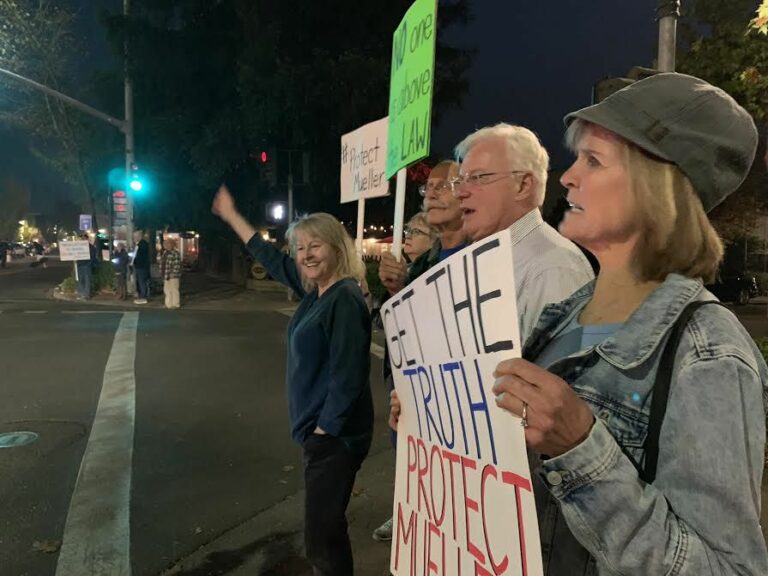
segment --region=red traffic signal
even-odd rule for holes
[[[266,151],[262,151],[260,157],[262,163],[267,163],[268,160],[268,156]]]

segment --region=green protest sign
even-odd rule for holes
[[[431,112],[435,51],[437,0],[416,0],[409,9],[393,35],[390,93],[389,100],[389,122],[386,171],[386,177],[390,178],[400,169],[428,155],[430,146]]]

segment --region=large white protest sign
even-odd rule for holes
[[[397,393],[403,406],[398,428],[397,463],[390,570],[396,576],[433,575],[541,576],[542,568],[537,518],[521,420],[496,406],[492,390],[494,369],[500,360],[520,356],[520,348],[511,238],[507,230],[470,246],[432,268],[384,304],[382,314]]]
[[[343,135],[341,139],[341,171],[340,175],[341,189],[341,203],[367,198],[383,196],[388,194],[389,182],[385,176],[388,123],[388,117],[379,120],[365,125],[350,133]]]
[[[90,260],[90,253],[89,242],[86,240],[76,240],[74,241],[63,241],[59,242],[60,260],[63,261]]]

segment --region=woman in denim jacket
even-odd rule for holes
[[[549,576],[610,575],[768,575],[768,556],[759,523],[764,449],[768,370],[752,340],[729,309],[713,304],[700,307],[687,323],[675,355],[666,414],[660,433],[657,475],[651,484],[640,479],[653,390],[661,353],[674,323],[688,302],[715,299],[701,284],[714,276],[722,256],[722,244],[705,214],[741,185],[754,159],[757,135],[752,118],[726,94],[697,78],[673,73],[653,76],[616,93],[601,103],[566,116],[567,141],[578,157],[562,178],[570,208],[559,228],[562,234],[592,252],[601,266],[597,279],[563,302],[546,307],[520,359],[501,362],[496,371],[497,403],[522,418],[532,459],[545,572]]]

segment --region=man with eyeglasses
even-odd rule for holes
[[[430,250],[414,260],[409,268],[403,261],[397,261],[391,253],[382,254],[379,269],[379,277],[391,296],[437,263],[463,248],[467,245],[467,238],[462,229],[462,214],[459,201],[453,194],[452,180],[457,177],[459,168],[458,163],[448,160],[439,163],[431,170],[426,184],[419,188],[419,192],[424,199],[422,208],[427,215],[427,223],[438,231],[438,238]]]
[[[514,254],[514,270],[521,343],[525,342],[536,324],[545,305],[562,301],[594,278],[592,267],[578,247],[544,222],[540,210],[544,200],[549,164],[549,155],[534,133],[523,127],[502,123],[483,128],[469,135],[455,147],[455,155],[461,162],[459,175],[449,181],[462,213],[462,230],[473,242],[507,229],[511,231]],[[391,394],[389,426],[396,432],[401,406],[394,390]]]
[[[450,182],[462,212],[463,231],[473,242],[506,229],[511,230],[514,249],[514,267],[521,342],[525,343],[545,305],[563,300],[594,278],[591,265],[577,246],[563,237],[543,220],[540,209],[544,200],[549,164],[549,155],[534,133],[523,127],[502,123],[483,128],[471,134],[456,146],[455,154],[461,161],[460,174]]]
[[[459,174],[459,164],[453,161],[445,160],[437,164],[431,171],[425,184],[419,188],[420,195],[424,198],[423,209],[427,216],[427,223],[438,231],[438,238],[429,250],[414,260],[408,268],[403,260],[399,261],[390,253],[383,254],[380,262],[379,276],[383,284],[390,294],[394,294],[437,263],[464,248],[467,244],[467,237],[462,228],[462,215],[459,199],[454,196],[452,182]],[[392,537],[392,517],[373,531],[373,539],[379,541],[389,541]],[[394,388],[388,356],[386,353],[384,363],[384,379],[391,392]],[[393,434],[393,445],[397,438]]]

